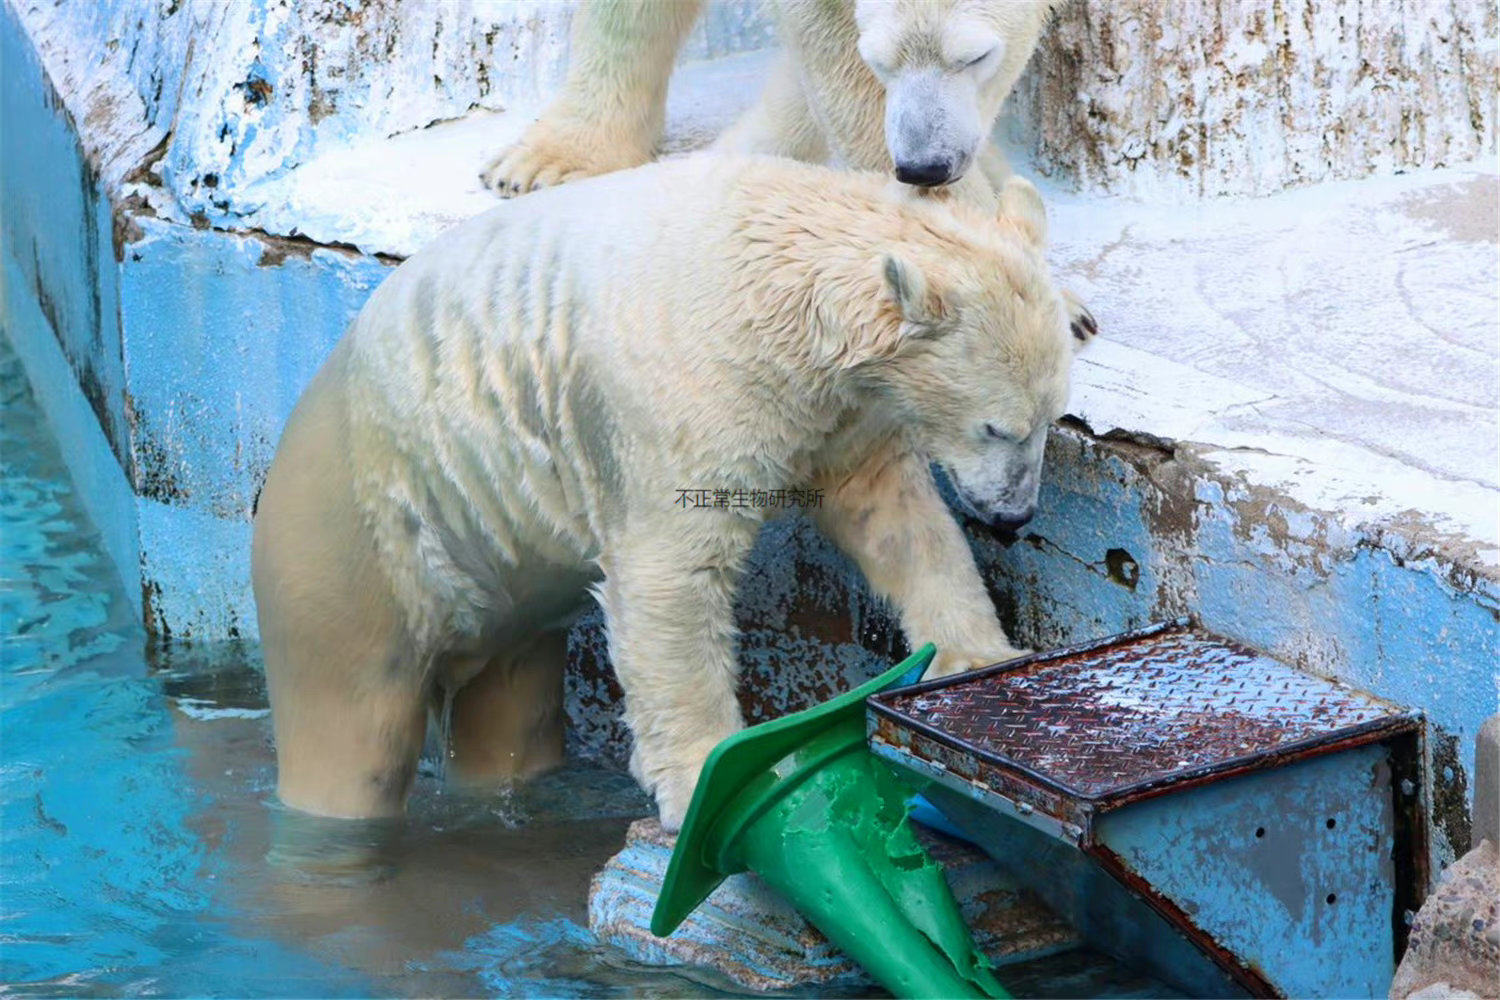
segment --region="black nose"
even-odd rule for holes
[[[896,168],[896,177],[903,184],[927,187],[939,186],[954,181],[953,170],[954,164],[946,159],[921,163],[897,163]]]
[[[1028,523],[1034,515],[1034,511],[1028,511],[1018,516],[1014,515],[1000,514],[992,515],[989,521],[990,526],[1000,531],[1013,533]]]

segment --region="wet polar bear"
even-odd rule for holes
[[[716,144],[725,153],[781,155],[813,163],[835,162],[856,170],[893,171],[903,183],[924,186],[954,184],[959,196],[988,208],[1009,170],[988,137],[1004,101],[1023,70],[1051,16],[1066,0],[769,0],[784,49],[759,100]],[[664,123],[667,88],[677,51],[704,6],[703,0],[587,0],[575,15],[569,71],[557,97],[516,143],[500,152],[481,174],[485,185],[506,196],[643,164],[654,154]]]
[[[320,815],[373,818],[403,811],[433,700],[452,693],[451,766],[458,779],[480,784],[531,774],[560,760],[565,629],[593,591],[606,613],[609,647],[633,737],[632,774],[655,796],[664,825],[677,828],[710,748],[740,727],[732,609],[735,587],[766,510],[679,508],[678,487],[699,482],[730,489],[824,488],[818,523],[893,604],[912,643],[937,643],[936,675],[1014,656],[962,534],[931,481],[929,460],[941,462],[974,516],[1012,526],[1033,513],[1047,428],[1064,410],[1073,351],[1094,332],[1074,323],[1042,260],[1043,212],[1032,186],[1008,181],[999,217],[907,194],[878,175],[841,173],[775,159],[700,156],[642,167],[505,204],[453,230],[400,266],[374,293],[293,411],[257,506],[252,568],[279,756],[279,795],[288,806]]]

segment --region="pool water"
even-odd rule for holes
[[[145,656],[146,639],[69,484],[67,473],[8,340],[0,338],[0,710],[2,714],[0,780],[0,977],[8,994],[63,995],[702,995],[707,984],[672,973],[633,968],[620,955],[595,944],[585,929],[589,877],[621,845],[629,819],[646,814],[649,804],[627,775],[586,765],[573,765],[508,796],[468,799],[446,795],[432,768],[424,768],[394,852],[392,878],[361,884],[320,883],[266,863],[276,823],[284,819],[274,801],[274,762],[263,679],[242,651],[231,648]]]
[[[275,802],[270,722],[263,682],[252,653],[232,646],[146,652],[146,638],[72,490],[65,468],[9,341],[0,330],[0,775],[0,996],[701,996],[726,994],[727,984],[702,971],[641,968],[588,934],[586,904],[590,876],[621,846],[630,819],[648,814],[650,804],[626,774],[585,763],[575,763],[509,794],[465,798],[446,793],[433,765],[421,768],[409,817],[391,844],[389,877],[377,880],[309,877],[267,859],[288,816]],[[1159,985],[1130,975],[1093,953],[1076,952],[1008,969],[1005,977],[1023,996],[1162,995]]]

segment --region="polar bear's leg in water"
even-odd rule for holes
[[[364,818],[401,815],[413,779],[426,728],[426,670],[407,635],[375,547],[356,504],[347,454],[347,416],[339,388],[348,351],[338,349],[293,412],[257,503],[252,568],[278,757],[278,795],[286,806],[323,817]]]
[[[567,630],[559,629],[539,633],[493,657],[475,677],[455,692],[452,705],[447,776],[461,786],[483,786],[528,777],[561,764],[564,754],[563,676],[567,655]]]

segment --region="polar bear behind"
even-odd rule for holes
[[[643,167],[505,204],[453,230],[400,266],[372,296],[295,408],[258,501],[252,568],[278,749],[279,796],[297,810],[345,818],[396,815],[404,809],[433,699],[452,696],[451,769],[458,779],[483,784],[531,774],[561,759],[564,631],[593,593],[606,613],[610,652],[634,740],[631,771],[656,798],[665,826],[680,824],[706,754],[740,727],[732,609],[738,579],[766,509],[683,510],[676,502],[682,483],[750,490],[805,486],[826,490],[817,521],[893,605],[911,642],[938,644],[937,674],[1014,656],[960,530],[932,484],[929,461],[942,463],[975,516],[1013,526],[1032,514],[1047,427],[1064,411],[1073,351],[1093,334],[1092,323],[1073,323],[1041,257],[1041,203],[1025,181],[1007,182],[1001,218],[903,194],[879,176],[841,173],[780,160],[701,156]]]
[[[719,140],[718,149],[731,153],[780,155],[813,163],[838,163],[851,169],[893,172],[902,182],[922,186],[955,185],[961,197],[988,208],[1009,170],[988,137],[993,125],[1049,21],[1066,0],[770,0],[783,49],[758,102]],[[653,156],[663,128],[668,84],[677,51],[705,4],[704,0],[587,0],[575,15],[569,72],[556,98],[516,143],[498,153],[481,174],[484,184],[505,197],[646,163]]]

